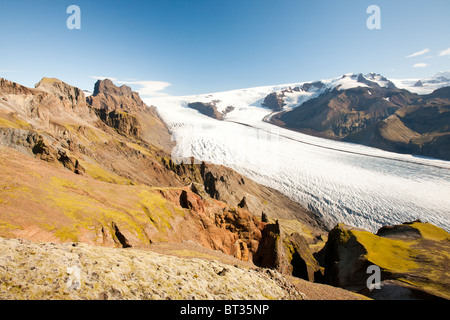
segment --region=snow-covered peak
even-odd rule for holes
[[[339,77],[314,81],[283,84],[281,85],[264,86],[211,93],[181,97],[177,97],[177,100],[182,101],[182,105],[186,106],[190,103],[196,102],[207,103],[213,103],[217,111],[226,114],[225,118],[233,118],[235,113],[250,109],[261,108],[267,110],[280,110],[280,108],[270,108],[264,100],[270,95],[275,95],[272,101],[281,101],[277,107],[281,107],[284,110],[289,110],[299,106],[311,99],[319,96],[327,91],[335,90],[345,90],[360,87],[388,87],[394,85],[387,79],[380,74],[372,73],[364,75],[361,73],[348,73]],[[233,106],[233,111],[226,113],[230,106]],[[158,106],[158,101],[147,102]],[[168,99],[173,99],[169,96]]]
[[[444,87],[450,86],[450,71],[443,71],[437,73],[433,76],[422,79],[392,79],[392,81],[397,87],[408,90],[408,91],[419,94],[430,94],[435,90]]]
[[[83,90],[83,92],[85,95],[85,97],[88,97],[92,95],[93,93],[87,90]]]
[[[385,88],[391,88],[395,85],[381,74],[373,73],[364,74],[360,73],[347,73],[341,77],[328,80],[322,80],[322,82],[326,83],[328,88],[330,89],[345,90],[360,87],[370,87],[377,86]]]
[[[364,78],[379,85],[381,87],[387,88],[391,87],[392,83],[386,78],[383,76],[379,74],[374,73],[371,73],[364,75]]]
[[[327,91],[336,90],[346,90],[359,87],[370,88],[402,88],[418,94],[428,94],[437,89],[446,86],[450,86],[450,71],[440,72],[431,77],[420,80],[418,79],[388,79],[382,75],[377,73],[348,73],[336,78],[305,82],[292,83],[277,85],[255,87],[180,97],[167,97],[147,99],[146,103],[156,105],[163,103],[167,99],[171,101],[174,99],[180,102],[184,106],[194,102],[210,103],[213,102],[217,111],[226,114],[225,119],[231,119],[236,117],[237,113],[254,111],[255,112],[271,112],[270,108],[264,103],[266,97],[271,94],[276,96],[275,102],[278,99],[282,100],[279,104],[283,110],[289,110],[297,107],[309,100],[319,96]],[[226,113],[230,106],[233,106],[233,111]]]
[[[365,83],[360,81],[362,74],[358,74],[350,73],[348,74],[344,74],[342,77],[329,80],[324,80],[324,82],[327,82],[327,86],[329,89],[346,90],[353,88],[360,87],[370,87]]]

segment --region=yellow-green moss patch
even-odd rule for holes
[[[390,239],[377,236],[367,231],[352,230],[348,232],[354,235],[367,251],[367,259],[382,268],[400,272],[407,272],[419,267],[419,265],[413,260],[417,253],[411,246],[413,242],[409,241]]]
[[[425,223],[415,222],[410,226],[418,230],[425,239],[432,240],[440,241],[443,240],[450,240],[450,234],[448,233],[444,230],[440,228],[429,223]]]

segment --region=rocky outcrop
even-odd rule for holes
[[[310,248],[307,242],[303,236],[296,232],[289,235],[282,231],[278,220],[273,224],[266,224],[262,232],[261,240],[259,244],[258,250],[255,255],[254,262],[257,266],[272,268],[283,274],[287,274],[313,282],[322,280],[323,272],[318,262],[313,256]]]
[[[213,101],[208,103],[200,102],[196,102],[188,103],[187,107],[194,109],[207,116],[218,120],[223,120],[224,114],[223,114],[217,110],[217,106],[216,106],[219,101],[215,100]]]
[[[57,79],[49,78],[44,78],[35,85],[35,89],[28,88],[16,83],[2,79],[0,82],[0,98],[1,109],[6,112],[16,113],[21,119],[37,129],[46,130],[51,130],[53,124],[61,124],[68,120],[72,123],[83,123],[91,121],[95,118],[95,114],[87,107],[84,94],[80,89],[69,85]]]
[[[135,116],[124,111],[120,111],[114,110],[110,112],[107,112],[107,109],[100,109],[99,112],[99,116],[102,121],[107,125],[115,129],[119,132],[123,134],[136,137],[140,137],[142,129],[136,117]]]
[[[155,108],[144,103],[137,92],[132,91],[131,87],[124,85],[118,87],[109,79],[99,80],[95,83],[94,92],[86,100],[89,106],[95,110],[100,119],[107,125],[117,130],[119,133],[143,140],[148,143],[155,145],[169,152],[172,145],[171,138],[167,127],[158,115]]]
[[[323,222],[315,217],[314,214],[274,189],[264,187],[228,168],[223,166],[210,164],[202,162],[199,169],[201,177],[200,181],[203,185],[205,192],[212,198],[223,201],[234,207],[239,207],[240,204],[246,207],[255,215],[259,216],[264,212],[266,216],[276,219],[293,220],[297,220],[307,225],[313,237],[323,234],[327,228]]]
[[[322,262],[325,268],[325,281],[330,284],[357,291],[377,299],[450,299],[450,286],[448,275],[448,255],[450,251],[450,234],[432,224],[416,221],[396,226],[383,227],[375,234],[359,229],[340,224],[330,231],[327,243],[322,252]],[[379,288],[369,287],[368,282],[371,272],[368,268],[374,266],[380,270]]]
[[[89,114],[91,112],[87,107],[86,102],[86,98],[82,90],[73,86],[69,85],[58,79],[52,78],[47,78],[43,77],[35,86],[36,89],[44,91],[49,93],[55,96],[59,99],[61,104],[66,108],[70,108],[77,111],[79,113],[85,113]]]
[[[89,104],[97,113],[100,119],[107,125],[115,129],[121,133],[139,138],[142,130],[139,122],[135,116],[146,111],[147,107],[136,92],[133,92],[130,87],[123,85],[120,87],[115,86],[111,80],[106,79],[104,80],[99,80],[96,82],[93,94],[87,98]]]
[[[107,79],[103,80],[98,80],[95,84],[93,94],[87,98],[89,105],[96,109],[105,109],[107,112],[115,110],[127,111],[129,113],[142,111],[146,106],[139,96],[138,92],[133,92],[129,86],[123,85],[121,87],[117,87],[111,80]]]
[[[273,92],[273,93],[268,94],[264,99],[262,106],[266,107],[274,111],[279,111],[283,109],[283,108],[286,104],[284,101],[282,94],[278,94],[277,92]]]

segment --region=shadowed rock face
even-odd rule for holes
[[[254,256],[254,263],[259,266],[263,267],[272,268],[283,274],[290,274],[296,277],[310,281],[321,281],[323,273],[318,262],[313,256],[310,248],[304,237],[298,233],[286,234],[277,220],[274,224],[267,223],[262,230],[261,237],[257,251]]]

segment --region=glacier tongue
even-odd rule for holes
[[[265,116],[269,115],[270,110],[260,107],[260,96],[266,93],[265,88],[242,103],[222,121],[215,120],[186,107],[187,102],[194,101],[199,97],[170,97],[147,99],[145,103],[157,106],[157,110],[169,127],[177,144],[172,153],[174,159],[188,158],[192,156],[200,160],[226,165],[247,176],[255,181],[278,190],[311,210],[328,222],[330,227],[339,222],[374,231],[384,225],[390,225],[418,219],[429,222],[450,231],[450,162],[392,153],[364,146],[319,138],[280,128],[262,121]],[[227,97],[226,93],[208,95],[209,99],[221,99],[228,102],[237,101],[246,94],[234,91]]]

